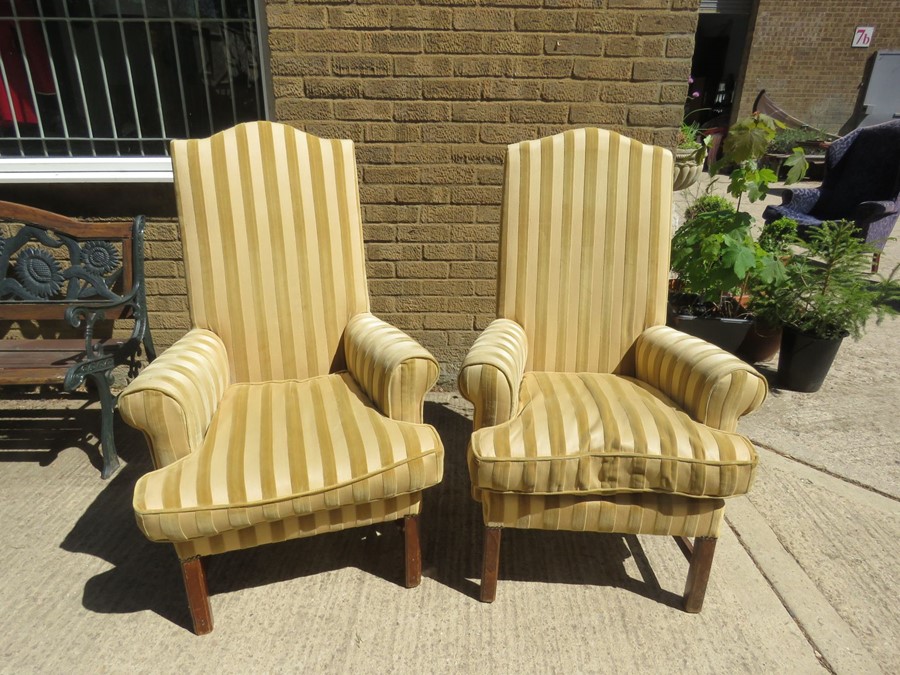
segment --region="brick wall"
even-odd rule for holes
[[[444,381],[451,379],[476,335],[493,317],[504,145],[555,133],[567,128],[592,125],[619,130],[639,140],[672,147],[681,116],[693,50],[698,0],[514,0],[290,1],[268,0],[267,9],[277,119],[321,136],[356,140],[373,311],[421,340],[442,361]]]
[[[811,9],[809,3],[798,0],[758,0],[757,17],[748,40],[750,44],[738,115],[750,114],[754,100],[760,90],[765,89],[778,105],[794,116],[812,125],[837,133],[852,116],[863,79],[867,60],[879,49],[900,49],[900,6],[896,0],[867,0],[863,3],[844,0],[819,0]],[[867,49],[850,47],[856,26],[875,26],[874,43]]]

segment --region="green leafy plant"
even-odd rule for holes
[[[783,217],[765,224],[758,239],[759,245],[765,250],[780,256],[788,256],[791,250],[791,246],[798,241],[798,223],[793,219],[787,217]]]
[[[731,202],[727,199],[719,195],[705,194],[696,199],[685,211],[684,216],[686,221],[692,221],[698,214],[719,211],[724,211],[733,213],[735,209]]]
[[[751,305],[756,316],[765,318],[770,324],[790,326],[799,331],[817,338],[830,339],[851,336],[856,339],[861,336],[869,320],[874,317],[880,323],[887,314],[896,314],[900,292],[900,284],[896,281],[899,265],[886,277],[879,275],[873,280],[870,275],[872,247],[859,239],[855,225],[849,221],[826,222],[812,231],[808,243],[794,242],[806,248],[802,253],[794,255],[786,267],[784,278],[779,282],[761,286],[754,295]]]
[[[795,148],[803,144],[813,144],[822,142],[826,140],[822,132],[809,128],[786,128],[784,129],[778,129],[773,139],[769,142],[768,149],[768,153],[788,154],[792,154]]]
[[[695,122],[690,123],[683,120],[680,126],[677,147],[680,149],[687,149],[687,150],[704,148],[704,144],[697,139],[700,132],[700,127],[699,123]]]

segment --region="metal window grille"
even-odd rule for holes
[[[168,155],[168,141],[173,138],[204,137],[243,121],[265,118],[265,98],[257,16],[254,0],[0,0],[0,157],[156,157]]]

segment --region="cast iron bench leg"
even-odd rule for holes
[[[106,479],[113,475],[119,467],[119,459],[116,451],[114,439],[114,417],[116,400],[111,391],[108,379],[109,372],[97,372],[89,374],[96,386],[101,405],[101,431],[100,438],[103,461],[102,478]]]

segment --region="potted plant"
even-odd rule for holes
[[[765,296],[766,286],[775,285],[784,279],[784,275],[774,277],[768,284],[758,278],[751,295],[748,307],[754,321],[736,354],[749,363],[755,363],[771,360],[778,352],[781,344],[782,328],[776,318],[767,315],[764,306],[761,310],[757,299]],[[798,239],[798,224],[795,220],[785,217],[764,225],[758,240],[760,247],[776,256],[783,262],[790,261],[792,254],[792,246]]]
[[[778,386],[795,391],[814,392],[820,388],[843,341],[848,336],[858,340],[873,315],[879,323],[887,313],[897,313],[894,307],[900,297],[900,286],[895,279],[900,264],[887,277],[879,276],[874,281],[870,276],[871,246],[859,240],[854,223],[848,221],[824,222],[813,231],[808,242],[796,244],[806,247],[803,254],[794,255],[786,266],[784,280],[760,291],[753,299],[754,311],[771,321],[784,326],[778,365]]]
[[[679,132],[679,139],[675,150],[674,167],[674,184],[673,189],[676,191],[684,189],[696,183],[701,174],[707,150],[708,138],[704,137],[702,141],[698,139],[700,130],[699,123],[689,123],[683,120]]]
[[[769,183],[777,179],[774,172],[758,165],[779,125],[771,117],[755,115],[735,123],[725,141],[723,159],[711,165],[711,173],[715,175],[725,164],[732,167],[727,192],[737,199],[737,208],[721,198],[715,203],[707,196],[698,201],[693,212],[689,209],[684,225],[675,233],[672,244],[672,269],[678,278],[670,298],[670,325],[703,338],[735,353],[748,332],[751,322],[746,305],[751,288],[758,283],[771,285],[784,276],[784,265],[779,253],[765,250],[753,237],[750,230],[755,220],[749,214],[740,210],[744,197],[753,202],[765,197]],[[806,169],[802,151],[798,150],[792,158],[792,182],[800,179]]]

